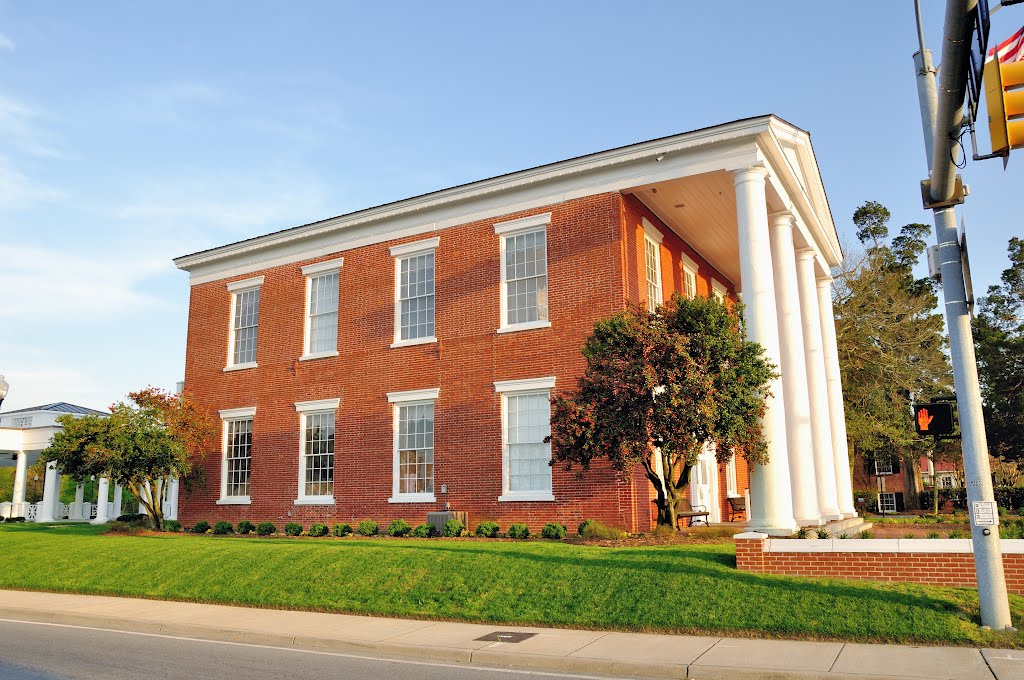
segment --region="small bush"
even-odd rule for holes
[[[308,533],[309,537],[320,537],[327,536],[329,532],[327,526],[321,523],[315,523],[310,526]]]
[[[527,539],[530,535],[530,531],[527,525],[522,523],[514,523],[509,527],[508,534],[509,537],[515,539]]]
[[[444,527],[442,534],[445,537],[458,537],[463,535],[465,531],[465,527],[461,521],[453,518],[447,521]]]
[[[343,537],[349,535],[353,533],[352,527],[348,524],[343,524],[339,523],[334,525],[332,529],[333,535],[339,537]]]
[[[274,534],[277,530],[275,525],[270,522],[262,522],[257,525],[256,532],[260,536],[266,536]]]
[[[412,536],[418,538],[429,538],[433,536],[436,530],[433,525],[427,524],[421,524],[412,530]]]
[[[167,520],[162,523],[163,530],[170,532],[181,532],[182,526],[180,522],[176,520]]]
[[[816,531],[817,538],[822,539],[829,539],[829,533],[827,529],[823,527],[819,527]]]
[[[192,533],[199,534],[204,534],[211,529],[208,521],[204,520],[201,520],[195,524],[192,529]]]
[[[378,532],[378,524],[372,520],[365,520],[360,522],[357,528],[358,534],[364,536],[375,536]]]
[[[585,529],[592,520],[586,519],[579,524],[577,531],[577,535],[583,536]]]
[[[497,522],[490,521],[479,524],[476,528],[475,533],[477,537],[492,538],[497,538],[500,528]]]
[[[237,533],[241,535],[245,535],[250,534],[254,532],[256,528],[252,522],[246,520],[238,523],[237,529]]]
[[[297,523],[287,523],[284,528],[286,535],[291,536],[299,536],[302,532],[303,529],[301,524]]]
[[[844,532],[839,533],[836,538],[841,539],[849,539],[850,537],[849,533],[844,531]]]
[[[953,539],[961,539],[966,537],[964,531],[957,529],[953,529],[948,534],[948,538]]]
[[[903,534],[903,538],[907,539],[911,539],[915,538],[915,534],[912,532],[908,532]]]
[[[859,532],[859,539],[872,539],[872,531],[869,529],[864,529]]]
[[[669,525],[657,525],[653,532],[653,536],[660,539],[663,539],[675,537],[678,533],[675,528]]]
[[[553,522],[549,522],[544,525],[541,534],[543,538],[556,540],[560,540],[564,538],[567,532],[567,528],[561,524]]]
[[[929,531],[926,535],[927,540],[928,539],[938,539],[941,537],[940,536],[939,532],[935,531]]]
[[[217,535],[224,535],[233,533],[233,525],[229,522],[221,520],[216,523],[213,528],[213,533]]]
[[[388,535],[395,537],[404,537],[412,531],[412,527],[403,519],[395,519],[390,523],[387,531]]]
[[[809,533],[806,527],[800,526],[795,535],[795,538],[800,539],[805,539],[809,537]]]
[[[148,521],[148,515],[144,513],[126,513],[117,517],[115,521],[127,523],[135,523]]]
[[[6,522],[10,523],[14,523],[25,522],[27,518],[20,516],[16,516],[18,517],[10,517],[5,520]]]
[[[108,523],[104,532],[108,534],[132,534],[137,533],[140,529],[140,527],[134,526],[130,523],[117,521],[115,521]]]
[[[585,526],[581,525],[582,530],[580,534],[584,539],[599,540],[618,540],[626,537],[626,532],[618,527],[609,526],[595,520],[588,520],[585,524]]]

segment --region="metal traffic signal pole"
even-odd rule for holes
[[[956,158],[963,117],[972,24],[970,16],[978,0],[947,0],[940,86],[941,98],[937,96],[935,72],[930,53],[924,46],[919,0],[915,0],[920,51],[914,55],[927,158],[930,169],[930,193],[941,266],[941,280],[960,423],[965,474],[982,624],[1000,631],[1012,626],[1004,574],[984,423],[974,344],[954,208]]]

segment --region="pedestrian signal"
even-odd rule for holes
[[[920,435],[936,436],[953,434],[954,429],[953,407],[951,403],[947,402],[916,404],[914,408],[916,432]]]

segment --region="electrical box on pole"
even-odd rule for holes
[[[1024,147],[1024,61],[1002,63],[998,57],[987,61],[984,68],[984,78],[990,135],[993,153],[1006,154],[1011,150]]]

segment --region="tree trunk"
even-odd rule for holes
[[[921,504],[920,497],[923,490],[923,485],[920,468],[920,459],[918,455],[917,457],[904,457],[904,477],[905,483],[904,487],[907,491],[905,498],[905,508],[912,510],[917,510],[921,509]]]

